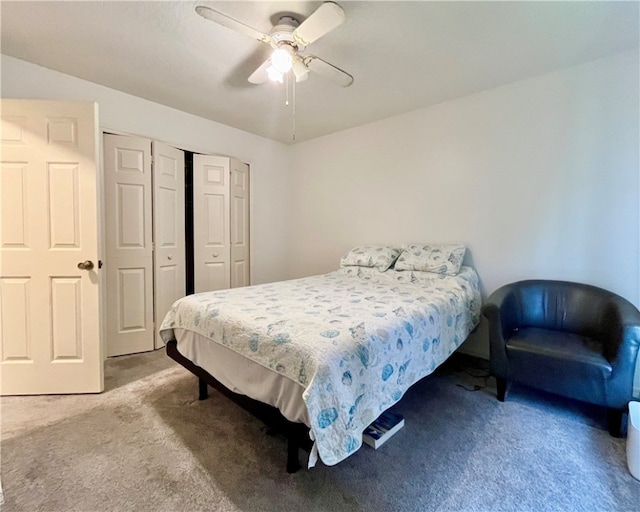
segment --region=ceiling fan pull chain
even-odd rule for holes
[[[289,72],[285,73],[285,106],[288,106],[289,104]]]

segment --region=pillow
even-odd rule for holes
[[[379,271],[377,268],[373,267],[351,266],[346,266],[337,271],[341,273],[341,274],[353,277],[357,277],[364,280],[370,280],[378,278],[382,275],[389,273],[391,271],[383,272]],[[439,277],[434,275],[436,279]]]
[[[394,268],[397,270],[410,270],[428,272],[447,275],[457,275],[460,270],[466,249],[464,245],[425,245],[413,244],[407,246],[403,251],[397,260]]]
[[[352,249],[341,258],[340,267],[354,266],[369,267],[374,267],[383,272],[387,270],[396,260],[402,251],[399,248],[387,246],[360,246]]]

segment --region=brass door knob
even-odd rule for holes
[[[82,270],[92,270],[94,267],[93,261],[87,260],[86,261],[78,263],[77,267]]]

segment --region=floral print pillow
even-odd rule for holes
[[[413,244],[407,246],[397,260],[394,268],[397,270],[404,270],[430,272],[443,275],[456,275],[459,273],[466,250],[465,246],[461,245],[423,245]]]
[[[374,267],[383,272],[390,268],[403,250],[395,247],[385,246],[360,246],[352,249],[341,258],[340,265],[342,267],[354,266],[365,267]]]

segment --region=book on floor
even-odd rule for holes
[[[385,411],[364,430],[363,435],[363,442],[375,449],[379,448],[383,444],[399,430],[404,426],[404,418],[400,414],[389,411]]]

